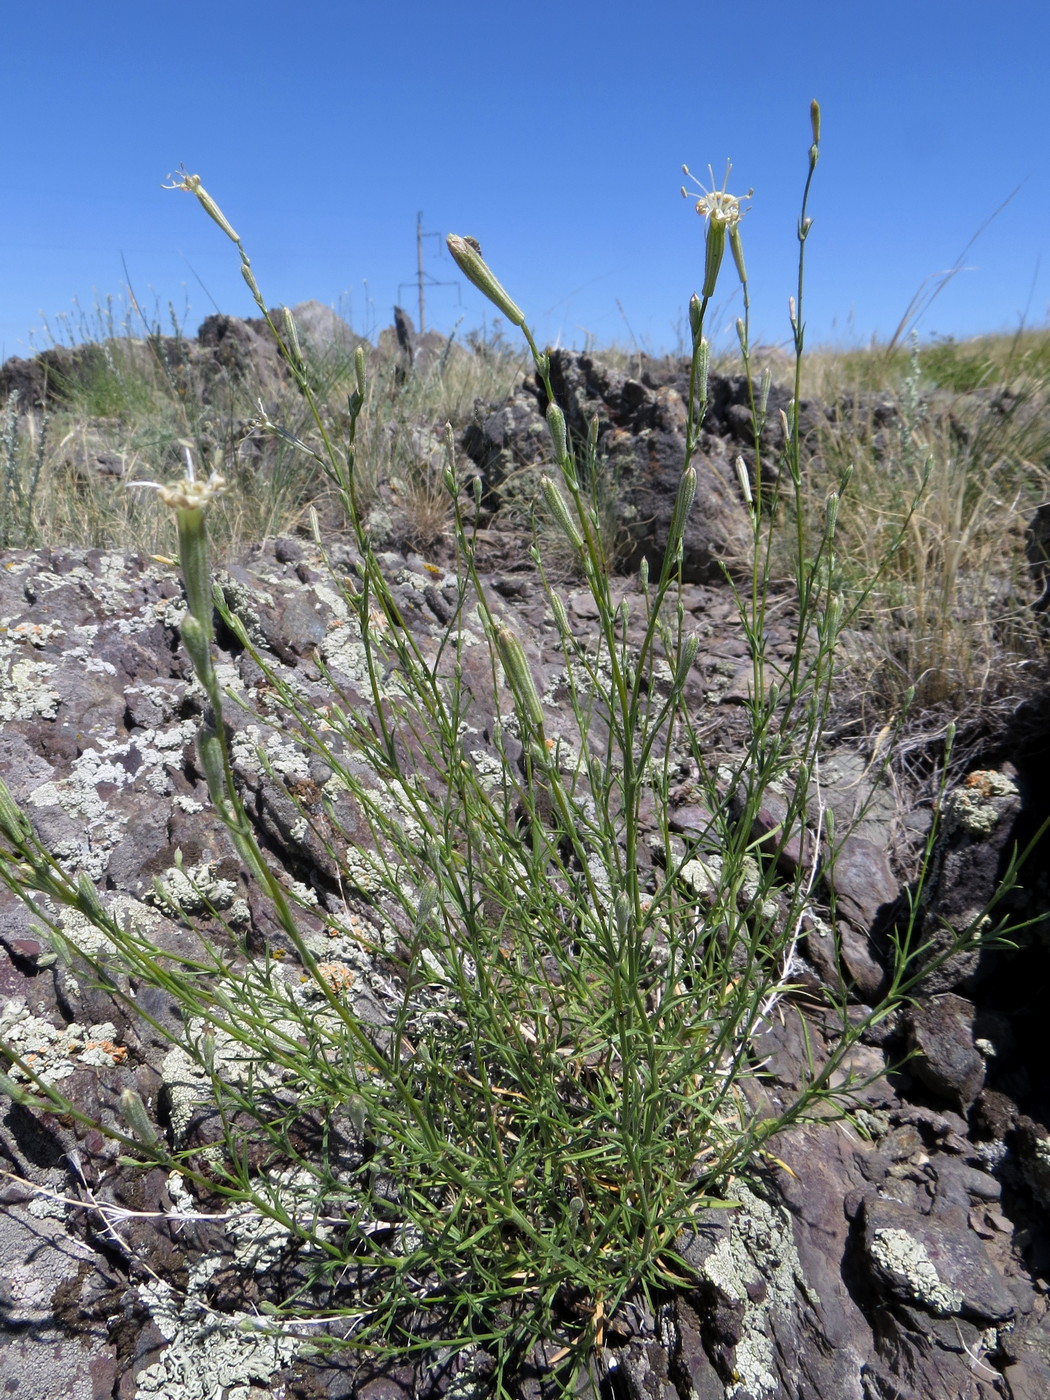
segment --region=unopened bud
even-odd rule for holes
[[[95,885],[85,873],[81,873],[77,882],[77,908],[79,912],[96,924],[105,920],[106,915]]]
[[[355,375],[357,391],[363,400],[366,384],[366,361],[364,347],[359,344],[355,351]]]
[[[286,306],[282,308],[284,325],[288,341],[288,347],[292,356],[293,368],[301,372],[304,367],[302,352],[296,325],[291,310]]]
[[[621,943],[625,942],[630,932],[633,921],[632,916],[632,904],[627,894],[621,891],[614,898],[614,916],[618,935]]]
[[[814,146],[819,144],[820,138],[821,115],[819,102],[815,98],[810,105],[810,113],[812,134]]]
[[[496,628],[496,641],[500,659],[510,687],[518,703],[536,729],[543,730],[544,714],[528,662],[521,641],[508,629],[501,625]]]
[[[141,1096],[132,1088],[126,1088],[121,1091],[119,1102],[121,1113],[131,1130],[133,1136],[144,1146],[153,1150],[159,1150],[162,1146],[161,1140],[149,1117]]]
[[[560,464],[568,456],[565,417],[563,412],[557,404],[551,403],[548,407],[546,417],[554,449],[556,459]]]
[[[198,676],[212,670],[212,664],[210,647],[211,641],[210,629],[191,613],[187,613],[180,624],[180,636]]]
[[[199,734],[197,741],[198,756],[212,802],[221,810],[225,810],[226,804],[224,755],[222,746],[216,731],[212,726],[206,725]]]
[[[549,509],[570,542],[577,551],[582,552],[584,548],[584,541],[555,482],[548,476],[543,476],[540,483],[542,493]]]
[[[488,267],[481,255],[479,247],[475,240],[449,234],[446,241],[449,251],[462,272],[507,318],[513,325],[520,327],[524,324],[525,316]]]
[[[708,393],[708,386],[710,359],[710,342],[702,337],[695,352],[696,378],[698,394],[702,404],[706,405]]]
[[[747,286],[747,277],[739,226],[735,224],[730,230],[729,235],[730,245],[739,279],[742,286]]]
[[[676,664],[673,685],[674,690],[680,690],[684,684],[692,668],[698,650],[699,638],[692,634],[683,641]]]
[[[32,838],[33,832],[29,821],[19,807],[5,783],[0,778],[0,830],[8,840],[17,846]]]
[[[689,308],[689,317],[692,341],[694,350],[696,350],[702,335],[702,323],[701,302],[699,296],[695,293],[690,297]]]
[[[736,470],[742,493],[748,506],[753,507],[754,499],[749,474],[742,456],[737,456],[735,464]]]
[[[674,551],[682,542],[688,518],[695,496],[697,484],[696,470],[691,465],[683,472],[676,495],[668,537],[668,549]]]
[[[551,592],[550,602],[557,626],[563,638],[572,638],[572,631],[564,603],[559,595]]]
[[[836,491],[828,496],[825,507],[825,536],[829,542],[834,539],[839,505],[839,495]]]

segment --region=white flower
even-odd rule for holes
[[[712,188],[708,191],[683,164],[683,172],[702,192],[695,205],[696,212],[710,223],[716,223],[728,230],[735,228],[747,211],[741,207],[742,201],[751,198],[753,191],[742,197],[738,197],[728,192],[727,187],[731,166],[727,161],[726,172],[721,189],[715,187],[712,167],[708,168]],[[683,185],[682,194],[687,198],[694,197]]]
[[[227,486],[226,478],[213,470],[205,482],[196,479],[191,453],[188,446],[185,450],[187,465],[187,476],[180,482],[168,485],[149,481],[136,481],[128,484],[133,487],[143,487],[156,490],[165,505],[174,510],[201,510],[223,493]]]

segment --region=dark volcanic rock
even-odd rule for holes
[[[985,1070],[984,1061],[974,1045],[974,1005],[962,998],[951,994],[941,994],[922,1001],[909,1009],[906,1020],[910,1047],[914,1052],[908,1066],[935,1094],[948,1100],[964,1114],[969,1111],[984,1084]]]
[[[634,569],[645,556],[654,571],[661,565],[684,456],[687,408],[680,383],[648,384],[609,367],[594,356],[557,350],[551,354],[551,379],[582,463],[590,422],[597,419],[597,450],[601,468],[614,483],[618,527],[630,539],[624,566]],[[722,579],[725,569],[746,565],[751,549],[751,526],[734,463],[736,455],[747,455],[749,445],[736,436],[730,417],[715,415],[693,462],[698,474],[697,496],[687,523],[683,544],[683,575],[688,582]],[[531,379],[507,403],[480,413],[464,435],[464,447],[482,473],[486,489],[498,497],[507,478],[518,468],[542,466],[550,462],[550,444],[544,414],[547,405],[541,385]],[[712,380],[712,405],[739,392]]]

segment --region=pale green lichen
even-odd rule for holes
[[[54,663],[21,658],[12,662],[0,691],[0,721],[4,722],[40,718],[52,719],[56,717],[60,698],[59,693],[48,683],[56,668]]]
[[[111,1022],[91,1024],[85,1027],[74,1021],[61,1028],[31,1014],[24,998],[16,998],[7,1002],[0,1014],[0,1039],[46,1083],[57,1083],[73,1074],[79,1065],[110,1068],[126,1059],[127,1050],[116,1043],[117,1029]],[[15,1064],[9,1070],[12,1079],[26,1081],[30,1078]]]
[[[289,1365],[298,1353],[298,1340],[278,1332],[257,1330],[260,1319],[242,1313],[220,1314],[202,1307],[202,1296],[208,1280],[223,1264],[222,1256],[211,1256],[193,1268],[185,1294],[181,1295],[160,1279],[141,1285],[139,1291],[157,1327],[168,1343],[160,1359],[138,1373],[135,1400],[243,1400],[247,1400],[256,1384],[267,1385],[274,1373]]]
[[[942,1281],[924,1245],[905,1230],[886,1227],[874,1230],[871,1248],[872,1257],[886,1272],[904,1283],[913,1299],[927,1307],[937,1316],[947,1316],[960,1312],[964,1294]]]
[[[702,859],[695,857],[681,865],[679,876],[688,889],[697,899],[709,904],[714,900],[721,886],[723,863],[721,857],[711,854]]]
[[[189,868],[174,865],[158,877],[156,886],[144,897],[152,903],[177,914],[199,914],[230,909],[234,903],[238,888],[235,882],[217,877],[213,871],[213,862],[203,862]]]
[[[737,1395],[773,1396],[781,1392],[776,1370],[776,1351],[772,1337],[771,1314],[794,1309],[803,1276],[794,1240],[790,1216],[741,1184],[734,1192],[742,1206],[730,1216],[727,1235],[704,1261],[701,1271],[714,1286],[728,1298],[744,1305],[740,1338],[735,1350],[736,1379],[725,1389],[726,1400],[733,1400]],[[758,1284],[764,1285],[764,1300],[758,1304],[751,1301],[751,1293]]]
[[[1019,799],[1019,790],[1011,778],[993,769],[970,774],[966,783],[948,796],[943,803],[943,817],[945,830],[949,832],[959,830],[978,838],[987,837],[993,832],[1011,805],[1011,799]]]

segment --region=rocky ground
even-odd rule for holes
[[[1050,1082],[1045,1071],[1045,1008],[1050,988],[1046,847],[1031,858],[1013,912],[1038,921],[1014,949],[948,962],[915,1003],[860,1046],[854,1066],[868,1077],[852,1122],[792,1128],[731,1210],[710,1213],[680,1246],[697,1284],[650,1307],[630,1303],[595,1360],[592,1394],[670,1400],[941,1400],[1043,1400],[1050,1390]],[[363,1396],[369,1400],[481,1393],[483,1360],[456,1374],[435,1352],[419,1363],[369,1367],[358,1357],[322,1360],[250,1328],[262,1302],[296,1272],[278,1242],[227,1223],[179,1217],[189,1202],[169,1175],[122,1167],[111,1142],[73,1122],[6,1104],[0,1119],[0,1259],[0,1378],[6,1395],[77,1400]],[[181,863],[263,924],[223,827],[211,816],[193,748],[203,702],[178,640],[182,587],[170,565],[95,551],[7,552],[0,569],[0,771],[49,849],[90,878],[119,916],[145,919],[160,946],[183,949],[187,933],[151,893]],[[177,1088],[165,1037],[57,959],[23,907],[6,892],[0,899],[0,1032],[90,1117],[113,1123],[121,1090],[134,1088],[170,1135]],[[684,605],[701,643],[689,685],[711,752],[731,756],[741,739],[750,663],[721,565],[745,552],[748,527],[731,463],[738,452],[752,463],[739,384],[719,380],[714,389],[701,485],[686,541]],[[1047,816],[1045,710],[1032,703],[1024,731],[1001,733],[950,794],[924,928],[964,924],[991,896],[1011,850]],[[346,608],[309,540],[272,540],[224,574],[227,600],[283,674],[316,691],[321,657],[355,685]],[[555,367],[567,403],[605,405],[604,451],[621,453],[626,566],[659,549],[674,458],[681,462],[682,397],[672,372],[645,385],[585,357],[563,356]],[[930,817],[928,792],[881,782],[832,875],[842,929],[841,956],[860,1008],[884,983],[884,935],[904,899]],[[239,769],[249,807],[273,856],[315,891],[318,915],[306,932],[323,948],[325,907],[343,899],[324,852],[297,825],[287,791],[310,804],[309,784],[325,781],[304,759],[269,775],[245,758]],[[554,629],[531,565],[495,534],[482,537],[484,582],[497,611],[525,642],[542,693],[558,665]],[[514,466],[526,464],[542,423],[535,391],[478,415],[461,446],[493,492]],[[388,550],[382,562],[405,622],[422,640],[439,635],[455,599],[455,576],[441,563]],[[846,828],[869,757],[852,742],[822,756],[826,799]],[[774,1072],[753,1094],[788,1094],[804,1073],[803,1047],[788,1018],[771,1026],[761,1051]],[[219,635],[225,681],[259,704],[263,678],[229,634]],[[826,936],[814,927],[801,950],[811,986],[837,972]],[[573,629],[584,639],[596,621],[589,593],[569,582],[563,590]],[[684,771],[671,824],[688,841],[700,817]],[[786,603],[774,616],[767,643],[772,658],[790,653],[793,621]],[[179,1013],[153,990],[143,1008],[161,1029]],[[520,1377],[522,1395],[544,1394],[541,1369]],[[352,568],[352,550],[334,545],[337,567]]]

